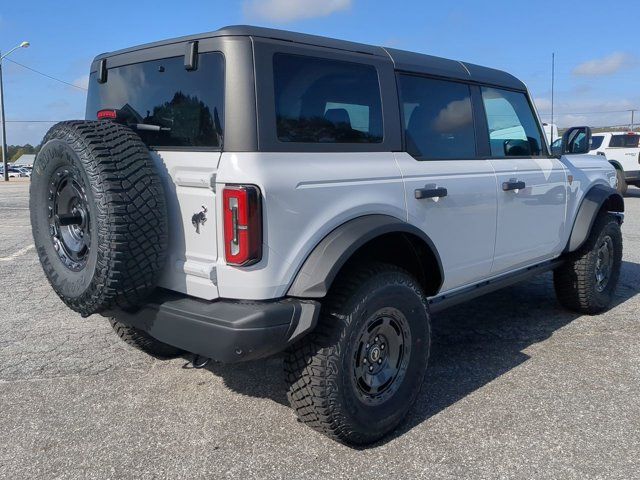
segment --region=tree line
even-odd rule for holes
[[[30,144],[23,145],[10,145],[7,147],[8,153],[7,157],[10,163],[15,161],[24,154],[37,154],[40,148],[40,145],[35,146],[35,147]],[[3,156],[0,148],[0,162],[4,161],[3,160]]]

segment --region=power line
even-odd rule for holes
[[[630,109],[618,110],[601,111],[585,112],[555,112],[554,115],[595,115],[615,113],[625,113],[640,110],[636,108],[636,109],[628,108]],[[550,116],[552,113],[540,113],[541,116]]]
[[[54,80],[72,87],[86,91],[88,91],[88,89],[78,85],[62,80],[23,64],[8,58],[5,58],[5,60],[17,65],[48,78]]]
[[[62,121],[64,120],[6,120],[6,123],[57,123]]]

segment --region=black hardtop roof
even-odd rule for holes
[[[390,58],[393,62],[396,70],[418,73],[488,84],[521,90],[525,90],[526,86],[514,76],[503,71],[459,61],[423,54],[320,36],[275,29],[243,25],[237,25],[224,27],[216,31],[164,40],[106,53],[97,56],[93,62],[113,56],[160,46],[217,37],[232,36],[245,36],[274,39],[359,53]]]

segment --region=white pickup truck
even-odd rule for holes
[[[615,167],[618,178],[618,191],[625,195],[630,184],[640,188],[640,133],[636,132],[601,132],[593,134],[590,153],[595,154],[604,155],[609,162]]]

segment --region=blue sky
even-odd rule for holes
[[[391,1],[367,0],[294,0],[182,1],[112,0],[105,2],[32,0],[25,2],[6,0],[0,7],[0,49],[7,50],[24,40],[31,41],[31,48],[17,50],[9,58],[51,75],[79,85],[85,85],[90,60],[98,53],[171,37],[214,30],[224,25],[246,23],[281,28],[416,51],[462,60],[509,71],[527,83],[542,115],[550,111],[550,52],[556,52],[556,110],[560,127],[586,123],[594,126],[629,123],[630,113],[582,114],[640,108],[640,72],[639,9],[628,2],[614,6],[615,15],[608,17],[605,4],[592,0],[577,2],[500,0],[482,1],[462,0],[447,2],[423,0]],[[56,120],[82,118],[84,114],[85,91],[50,80],[5,60],[4,67],[7,120]],[[9,144],[38,143],[50,124],[10,122],[7,127]]]

